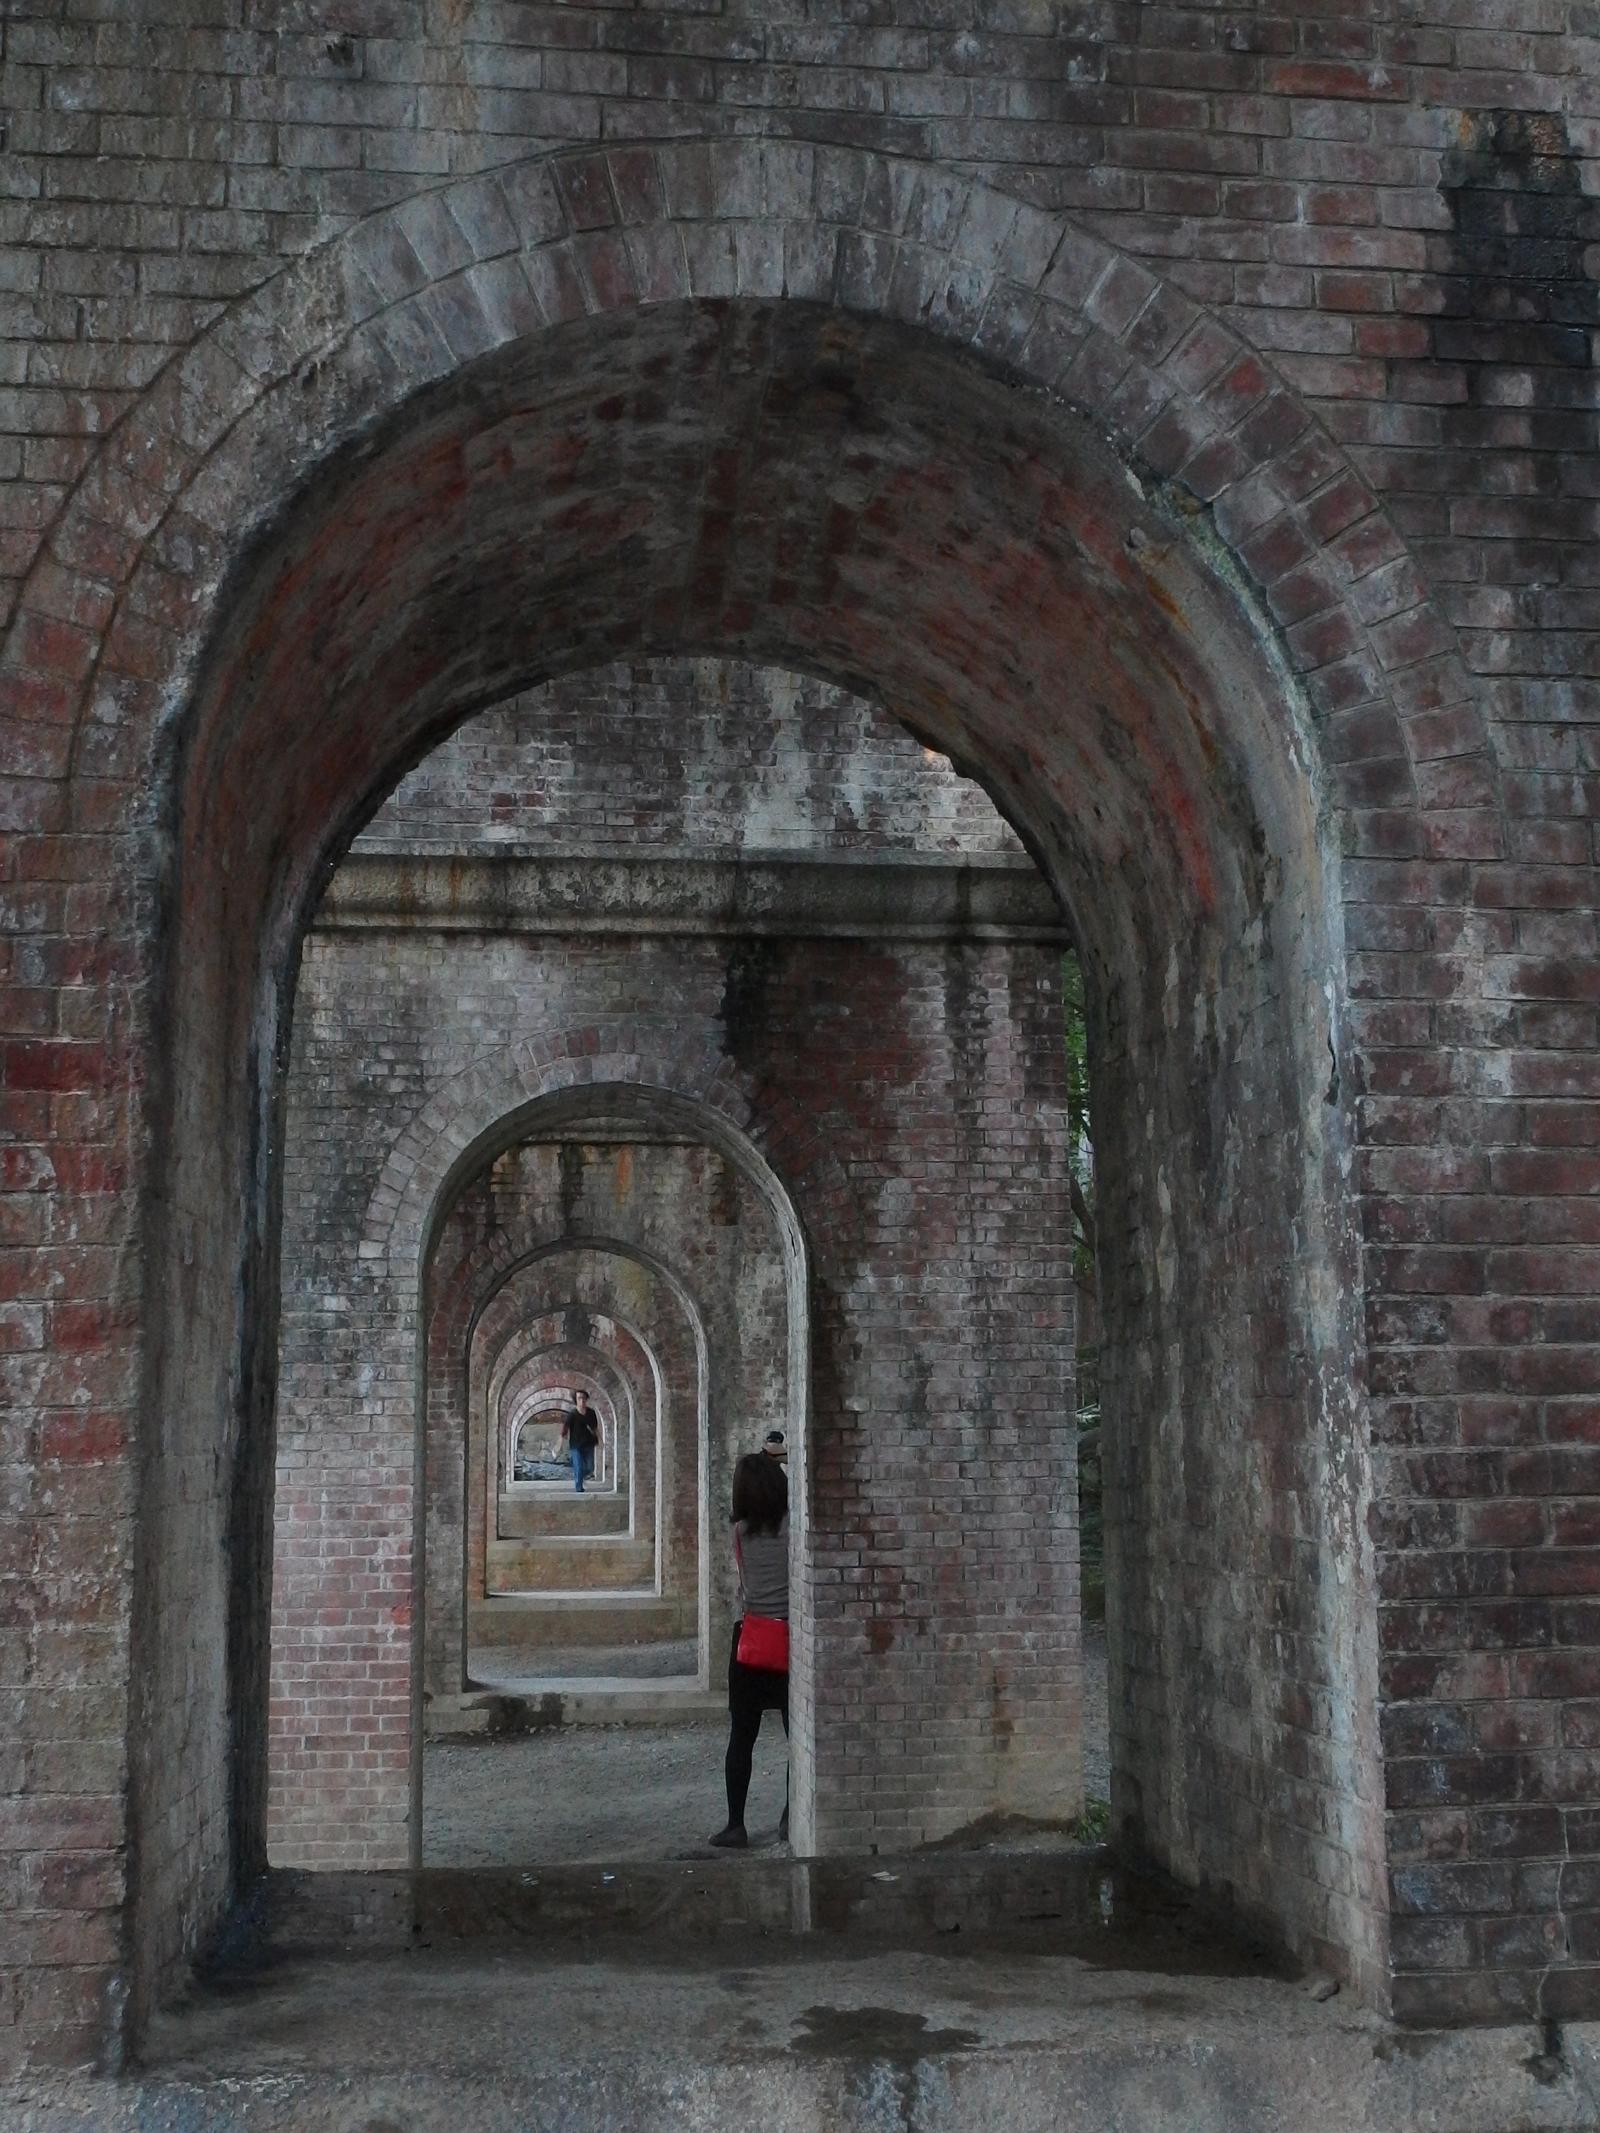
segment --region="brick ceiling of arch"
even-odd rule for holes
[[[1163,898],[1212,911],[1241,886],[1271,733],[1285,717],[1247,620],[1082,425],[902,327],[837,319],[811,307],[709,304],[572,325],[487,359],[427,394],[313,491],[241,594],[208,673],[218,739],[272,722],[275,759],[288,768],[280,816],[262,803],[252,746],[196,755],[192,792],[215,827],[270,860],[338,836],[353,792],[379,793],[453,718],[551,674],[642,651],[721,650],[781,661],[881,693],[931,741],[975,768],[1081,885],[1131,870]]]

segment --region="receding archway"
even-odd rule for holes
[[[455,1160],[448,1135],[429,1175],[404,1203],[427,1208],[425,1225],[391,1256],[402,1281],[412,1271],[414,1246],[426,1239],[418,1274],[426,1292],[428,1411],[424,1434],[435,1474],[458,1459],[474,1383],[495,1383],[498,1361],[552,1281],[586,1310],[628,1311],[627,1332],[652,1369],[657,1464],[642,1493],[656,1520],[654,1591],[668,1611],[688,1605],[685,1626],[696,1644],[696,1687],[708,1685],[731,1618],[726,1573],[713,1554],[711,1498],[724,1499],[734,1448],[725,1436],[738,1409],[738,1362],[728,1323],[731,1298],[694,1294],[668,1259],[670,1225],[658,1232],[643,1209],[630,1236],[591,1234],[583,1227],[585,1212],[626,1220],[638,1152],[662,1135],[717,1157],[741,1181],[771,1232],[772,1273],[782,1298],[781,1411],[795,1446],[797,1592],[806,1594],[807,1534],[804,1485],[809,1380],[807,1252],[800,1221],[784,1186],[752,1139],[717,1108],[659,1083],[597,1082],[555,1090],[490,1117]],[[431,1548],[445,1552],[425,1580],[432,1596],[448,1595],[442,1625],[428,1615],[419,1638],[439,1687],[439,1652],[454,1644],[467,1658],[474,1577],[482,1568],[468,1543],[464,1561],[457,1515],[425,1513]],[[608,1180],[609,1164],[588,1165],[599,1197],[585,1202],[560,1155],[596,1146],[621,1152],[620,1180]],[[452,1214],[493,1175],[492,1220],[485,1228],[481,1210],[449,1249]],[[810,1799],[810,1739],[796,1729],[796,1797]],[[485,1479],[469,1455],[463,1494],[469,1501]],[[421,1727],[413,1739],[413,1787],[421,1786]],[[466,1612],[451,1621],[465,1572]],[[469,1387],[465,1409],[451,1395]]]
[[[600,1350],[579,1337],[560,1344],[506,1343],[517,1352],[495,1358],[494,1376],[483,1404],[487,1462],[499,1481],[509,1489],[572,1480],[570,1456],[563,1459],[558,1427],[574,1391],[583,1391],[597,1418],[598,1440],[585,1482],[597,1492],[631,1499],[632,1443],[635,1409],[631,1385],[610,1366]],[[523,1471],[532,1466],[547,1467],[553,1463],[560,1469],[557,1477]]]
[[[869,703],[782,670],[705,659],[622,664],[541,687],[508,757],[503,714],[471,722],[400,787],[329,888],[302,967],[287,1115],[285,1375],[338,1388],[328,1360],[390,1320],[425,1223],[427,1190],[516,1088],[516,1071],[573,1032],[577,1067],[660,1079],[664,1009],[694,1081],[750,1090],[754,1133],[823,1083],[850,1089],[862,1123],[830,1132],[837,1176],[809,1158],[805,1192],[824,1194],[826,1226],[937,1174],[946,1205],[911,1223],[908,1242],[930,1254],[926,1275],[895,1274],[910,1300],[953,1293],[939,1259],[961,1238],[964,1208],[1026,1200],[1047,1260],[1060,1181],[1059,908],[984,795]],[[635,1235],[639,1223],[699,1295],[713,1357],[713,1502],[727,1506],[731,1449],[753,1450],[772,1424],[794,1433],[783,1384],[783,1281],[762,1210],[721,1156],[666,1123],[642,1121],[499,1150],[446,1216],[497,1260],[509,1233]],[[1055,1734],[1024,1811],[1066,1822],[1076,1810],[1077,1657],[1069,1627],[1073,1505],[1026,1484],[1023,1504],[1046,1524],[1014,1549],[1054,1580],[1044,1609],[995,1553],[986,1492],[958,1461],[936,1485],[953,1499],[944,1532],[972,1533],[943,1576],[1029,1616],[1021,1662],[1003,1636],[966,1646],[982,1694],[964,1786],[923,1786],[912,1842],[1022,1809],[1011,1713],[1017,1675],[1053,1678]],[[642,1597],[638,1556],[599,1542],[604,1508],[585,1498],[586,1542],[568,1534],[562,1588],[606,1584],[551,1616],[529,1550],[494,1546],[495,1562],[523,1589],[483,1591],[469,1543],[467,1618],[499,1617],[485,1673],[531,1697],[535,1677],[628,1679],[679,1590],[678,1489],[667,1487],[670,1592]],[[449,1538],[480,1491],[452,1486],[462,1429],[437,1450],[430,1397],[427,1505],[428,1726],[453,1695],[456,1732],[515,1724],[505,1703],[463,1707]],[[1034,1319],[1026,1335],[1028,1385],[1005,1384],[993,1416],[973,1415],[979,1467],[1005,1442],[1065,1456],[1071,1329]],[[358,1819],[338,1810],[347,1771],[358,1771],[365,1841],[405,1803],[375,1799],[368,1773],[400,1747],[405,1705],[371,1700],[369,1665],[349,1651],[350,1729],[308,1782],[336,1842]],[[452,818],[517,849],[502,863],[411,861],[395,823],[431,781]],[[870,1355],[857,1373],[864,1428],[888,1445],[917,1422]],[[876,1525],[871,1576],[887,1590],[911,1503],[863,1490],[860,1515]],[[295,1401],[290,1477],[341,1441]],[[447,1398],[460,1338],[432,1306],[428,1374]],[[404,1387],[365,1365],[373,1417],[403,1414]],[[714,1616],[733,1567],[725,1540],[714,1548],[712,1653],[728,1648]],[[949,1680],[923,1723],[955,1735]],[[314,1558],[316,1528],[289,1523],[281,1541]],[[1013,1518],[1019,1469],[1003,1474],[994,1512]],[[917,1561],[903,1579],[905,1620],[919,1623]],[[691,1643],[662,1674],[705,1678]],[[304,1316],[302,1294],[336,1299],[339,1316]],[[606,866],[621,823],[638,856]],[[412,1447],[389,1427],[391,1464],[407,1469]],[[568,1653],[554,1670],[527,1656],[540,1643]],[[571,1690],[577,1717],[597,1715],[595,1693]],[[1028,1719],[1041,1743],[1050,1732],[1037,1692]],[[621,1663],[591,1666],[583,1648],[599,1645]],[[313,1171],[296,1154],[310,1139],[320,1152]],[[907,1494],[924,1480],[905,1457]]]
[[[551,1671],[539,1655],[551,1643],[651,1641],[699,1645],[700,1526],[704,1517],[708,1347],[700,1305],[634,1245],[579,1237],[556,1249],[528,1246],[479,1301],[467,1339],[466,1496],[469,1507],[465,1552],[436,1518],[428,1568],[430,1653],[448,1642],[432,1624],[440,1603],[465,1570],[464,1618],[445,1605],[444,1622],[459,1621],[459,1660],[469,1685],[478,1678],[476,1654],[484,1645],[524,1647],[523,1675]],[[627,1542],[606,1588],[625,1593],[634,1621],[581,1629],[571,1620],[578,1589],[567,1575],[534,1575],[498,1527],[491,1539],[486,1426],[472,1412],[486,1394],[490,1401],[524,1347],[521,1326],[547,1324],[551,1316],[612,1324],[642,1378],[635,1388],[621,1371],[614,1372],[640,1423],[623,1500],[624,1520],[604,1525]],[[565,1487],[541,1506],[538,1532],[553,1539],[581,1507],[567,1500]],[[430,1399],[424,1427],[432,1439],[463,1434],[454,1402]],[[571,1303],[551,1314],[541,1309],[553,1290]],[[518,1619],[517,1593],[536,1611],[534,1620]]]
[[[271,1277],[270,1109],[253,1140],[228,1091],[266,1089],[297,932],[316,867],[398,766],[492,691],[626,644],[750,649],[871,688],[986,779],[1070,900],[1091,976],[1103,1083],[1118,1090],[1100,1133],[1123,1229],[1107,1237],[1108,1478],[1121,1495],[1121,1585],[1141,1617],[1125,1626],[1120,1814],[1181,1872],[1230,1884],[1307,1946],[1322,1944],[1370,1976],[1380,1959],[1375,1718],[1345,1164],[1338,932],[1311,741],[1272,635],[1173,510],[1138,491],[1084,425],[919,329],[753,294],[542,331],[537,364],[486,355],[327,478],[237,588],[200,692],[184,771],[189,814],[180,933],[173,1191],[193,1265],[234,1266],[241,1217],[248,1295]],[[264,1414],[271,1386],[238,1363],[231,1308],[197,1311],[215,1339],[168,1351],[198,1404]],[[225,1847],[198,1823],[169,1855],[188,1887],[226,1878]],[[1287,1730],[1313,1739],[1325,1809],[1296,1802],[1283,1754]],[[268,809],[250,787],[254,721],[294,767]],[[186,1172],[185,1147],[251,1148],[227,1192]],[[258,1661],[247,1610],[237,1615],[232,1692],[247,1707]],[[240,1753],[235,1865],[251,1857],[250,1753]],[[816,1119],[793,1118],[778,1139],[791,1158],[815,1138]],[[858,1624],[841,1614],[831,1657],[848,1672]],[[260,964],[232,965],[217,944],[260,939]],[[193,1271],[170,1292],[197,1301]]]

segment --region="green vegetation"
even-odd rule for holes
[[[1111,1825],[1111,1807],[1109,1801],[1096,1795],[1088,1795],[1085,1800],[1084,1811],[1074,1827],[1076,1840],[1085,1843],[1102,1843],[1108,1841]]]

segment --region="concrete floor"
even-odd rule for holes
[[[276,1876],[240,1958],[155,2023],[141,2068],[120,2082],[62,2078],[0,2087],[3,2133],[834,2133],[1600,2133],[1600,2025],[1548,2037],[1529,2027],[1447,2034],[1399,2032],[1338,1995],[1328,1998],[1163,1887],[1084,1847],[1046,1854],[924,1854],[892,1861],[797,1863],[772,1850],[708,1863],[543,1867],[507,1873]]]
[[[584,1954],[433,1954],[287,1963],[234,1992],[206,1997],[160,2025],[151,2062],[137,2081],[118,2085],[60,2082],[0,2094],[5,2133],[544,2133],[1000,2133],[1526,2133],[1594,2133],[1600,2030],[1571,2031],[1552,2060],[1529,2029],[1402,2036],[1337,2000],[1318,2006],[1297,1985],[1257,1976],[1178,1976],[1051,1957],[730,1942],[698,1951],[606,1950]]]
[[[423,1876],[279,1876],[254,1954],[159,2020],[139,2074],[116,2084],[66,2079],[0,2089],[3,2133],[1308,2133],[1600,2133],[1600,2028],[1399,2032],[1339,1994],[1323,2000],[1269,1955],[1091,1848],[918,1855],[904,1860],[799,1864],[771,1840],[783,1784],[782,1730],[764,1727],[750,1820],[767,1841],[738,1859],[706,1852],[703,1839],[721,1818],[721,1719],[663,1728],[581,1727],[429,1751],[429,1853],[453,1869]]]
[[[699,1856],[726,1818],[721,1772],[728,1727],[724,1716],[668,1725],[620,1727],[565,1727],[516,1738],[428,1745],[424,1760],[423,1860],[430,1867],[515,1867],[552,1861],[632,1861]],[[764,1721],[746,1818],[754,1841],[774,1841],[784,1799],[785,1739],[776,1716]]]
[[[467,1674],[474,1685],[512,1695],[539,1696],[557,1683],[566,1688],[628,1682],[687,1682],[697,1678],[698,1646],[693,1638],[653,1644],[547,1647],[534,1652],[524,1645],[475,1646],[469,1655]],[[1090,1796],[1109,1796],[1106,1630],[1103,1621],[1083,1624],[1085,1783]]]

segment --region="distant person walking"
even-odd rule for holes
[[[567,1446],[576,1492],[584,1494],[586,1480],[593,1474],[596,1448],[600,1441],[600,1419],[590,1405],[587,1392],[580,1389],[574,1395],[575,1405],[564,1413],[561,1426],[561,1435]]]
[[[765,1711],[779,1711],[786,1737],[789,1730],[789,1556],[788,1485],[782,1462],[764,1451],[742,1456],[735,1467],[732,1492],[733,1542],[739,1581],[738,1611],[729,1658],[728,1685],[730,1732],[725,1764],[728,1825],[709,1840],[713,1846],[744,1849],[750,1843],[744,1819],[756,1743]],[[778,1832],[780,1840],[788,1838],[787,1780],[786,1801]]]

